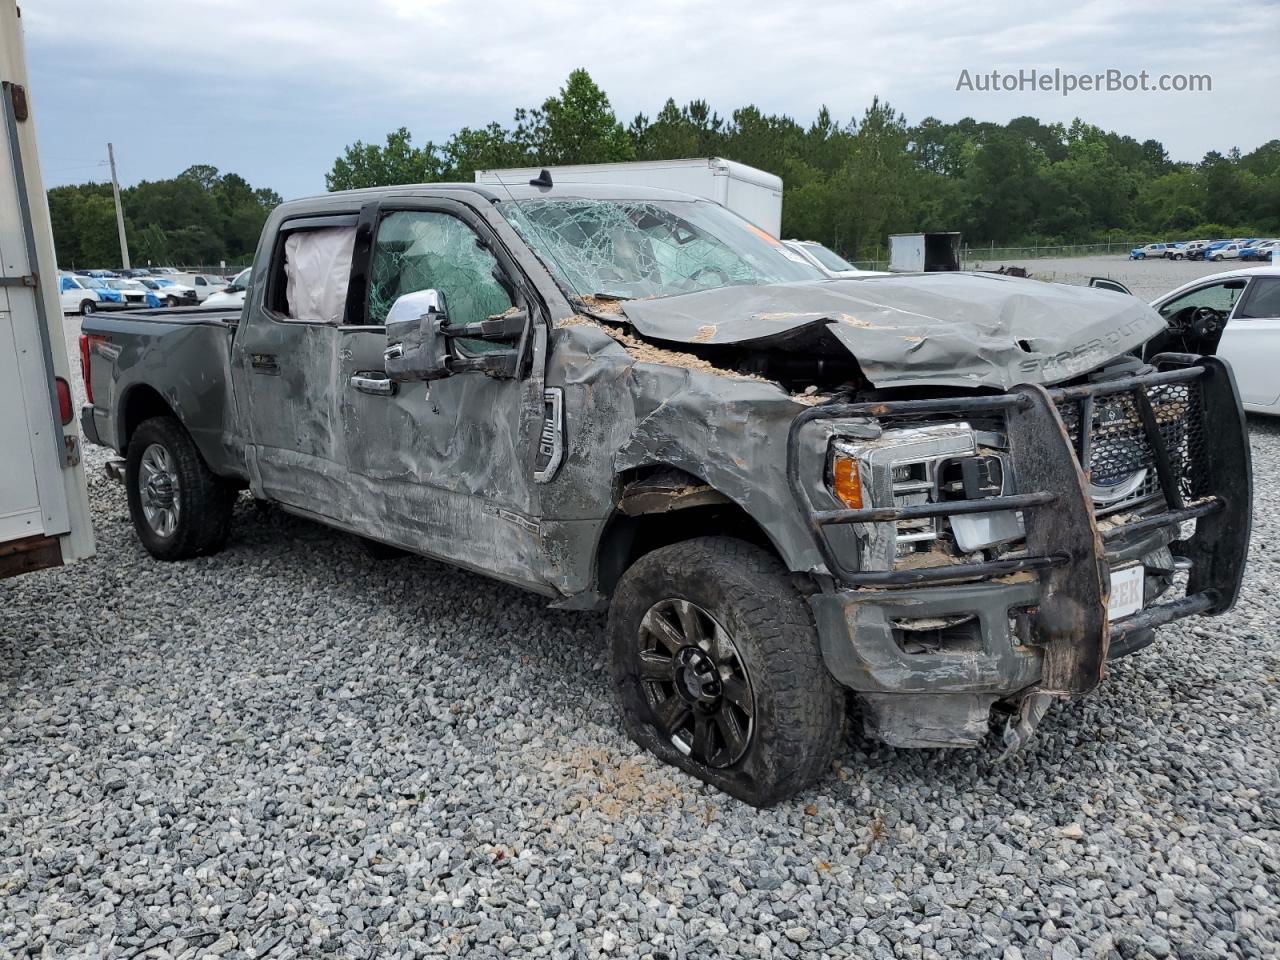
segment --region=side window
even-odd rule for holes
[[[445,295],[451,323],[461,325],[480,321],[505,312],[513,306],[510,295],[499,280],[500,269],[497,260],[465,222],[449,214],[430,211],[396,211],[381,219],[373,247],[369,279],[368,324],[383,325],[390,309],[397,298],[407,293],[433,288]],[[462,340],[460,345],[473,353],[500,347],[482,341]]]
[[[1209,285],[1192,290],[1168,302],[1159,308],[1160,315],[1167,319],[1175,314],[1188,308],[1208,307],[1224,314],[1229,315],[1242,291],[1245,282],[1238,280],[1233,280]]]
[[[203,276],[197,276],[194,282],[196,286],[207,286],[207,282]]]
[[[267,294],[267,306],[277,319],[334,324],[343,322],[352,260],[355,226],[334,226],[286,231],[276,247]]]
[[[1247,295],[1234,319],[1259,319],[1280,318],[1280,278],[1268,277],[1257,277],[1252,279]]]

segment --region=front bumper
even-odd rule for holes
[[[1219,358],[1164,355],[1152,359],[1156,373],[1053,390],[1023,385],[1002,396],[817,406],[801,414],[792,425],[787,476],[838,588],[810,597],[826,665],[840,682],[861,693],[871,708],[871,726],[900,731],[884,739],[911,745],[968,743],[981,738],[992,702],[1025,691],[1063,697],[1084,695],[1098,684],[1113,644],[1118,655],[1138,647],[1152,628],[1182,617],[1226,613],[1239,593],[1250,531],[1252,496],[1250,455],[1245,419],[1229,366]],[[799,476],[799,433],[807,423],[859,417],[890,418],[937,414],[1003,416],[1019,485],[1018,494],[897,508],[817,509]],[[1013,556],[990,561],[872,572],[846,568],[832,537],[847,536],[846,524],[997,511],[1021,510],[1026,528],[1026,549]],[[1123,392],[1132,392],[1160,482],[1164,507],[1137,520],[1100,531],[1081,462],[1089,462],[1088,430],[1069,431],[1059,407],[1078,403],[1088,424],[1095,399]],[[1185,595],[1110,623],[1107,616],[1111,564],[1131,563],[1148,551],[1167,549],[1191,568]],[[1194,382],[1199,398],[1203,465],[1191,500],[1175,474],[1167,427],[1153,414],[1148,391]],[[969,640],[954,650],[914,652],[905,649],[895,622],[933,617],[944,623],[970,617]],[[1196,520],[1196,532],[1186,540],[1177,539],[1181,523]],[[919,695],[929,695],[932,720],[919,710]]]

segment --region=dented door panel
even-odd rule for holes
[[[352,492],[346,497],[356,524],[374,538],[440,557],[547,592],[536,497],[533,487],[530,435],[537,425],[526,405],[526,384],[519,380],[501,380],[470,372],[431,382],[400,382],[392,395],[364,393],[349,384],[354,374],[381,371],[385,332],[367,328],[342,331],[340,406]]]

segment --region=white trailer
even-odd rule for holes
[[[896,272],[956,271],[960,269],[960,233],[956,232],[938,233],[895,234],[889,236],[889,270]]]
[[[546,169],[555,184],[610,184],[650,187],[680,192],[708,199],[724,206],[776,238],[780,237],[783,185],[781,178],[744,164],[713,157],[709,158],[517,168],[476,171],[475,183],[493,185],[527,183]]]
[[[0,0],[0,361],[0,531],[0,578],[89,557],[94,549],[86,487],[80,460],[80,436],[76,425],[51,226],[36,146],[19,13],[13,0]]]

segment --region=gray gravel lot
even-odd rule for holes
[[[1102,256],[1005,261],[975,262],[965,264],[968,269],[997,269],[1002,265],[1023,267],[1040,279],[1073,284],[1087,284],[1090,277],[1099,276],[1123,282],[1135,295],[1151,300],[1183,284],[1199,278],[1226,271],[1245,268],[1256,268],[1267,264],[1227,260],[1219,262],[1189,261],[1175,261],[1159,259],[1132,261],[1125,255]]]
[[[230,547],[218,556],[170,566],[150,560],[131,533],[123,490],[100,476],[103,451],[88,452],[99,555],[91,563],[0,582],[0,958],[85,956],[224,957],[578,956],[723,957],[1276,957],[1280,951],[1280,653],[1276,514],[1259,510],[1245,595],[1231,616],[1166,628],[1155,647],[1117,665],[1095,697],[1052,709],[1027,752],[999,765],[992,751],[899,752],[852,735],[832,776],[797,800],[758,813],[645,756],[620,734],[607,688],[601,617],[546,611],[537,598],[425,560],[375,563],[341,534],[242,501]],[[1266,507],[1280,496],[1280,421],[1252,421],[1258,500]]]

